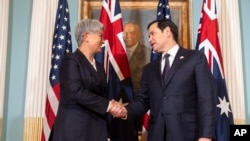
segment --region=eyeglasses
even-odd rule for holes
[[[101,39],[102,41],[103,39],[103,34],[100,33],[88,32],[84,34],[93,34],[98,35]]]

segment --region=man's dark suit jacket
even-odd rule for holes
[[[107,87],[106,78],[103,66],[97,62],[96,63],[97,72],[94,68],[83,54],[77,49],[74,53],[68,54],[64,56],[60,72],[60,100],[59,107],[56,119],[54,128],[53,141],[107,141],[107,125],[106,112],[109,102],[107,98]]]
[[[188,50],[180,47],[180,48],[176,55],[173,63],[169,71],[167,82],[168,83],[164,84],[161,75],[161,59],[158,59],[145,66],[142,77],[140,90],[138,95],[134,102],[133,102],[126,107],[128,111],[128,119],[134,116],[138,116],[142,115],[150,109],[150,118],[148,134],[148,141],[196,141],[200,137],[204,137],[215,138],[215,99],[213,78],[204,54],[200,52],[192,50]]]

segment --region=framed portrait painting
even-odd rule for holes
[[[149,43],[148,42],[147,25],[152,21],[156,19],[157,10],[158,4],[158,0],[120,0],[120,5],[122,14],[122,18],[123,24],[127,23],[128,22],[134,22],[140,25],[141,35],[142,35],[140,40],[145,46],[150,47]],[[178,26],[179,32],[179,44],[185,48],[192,48],[191,45],[191,38],[190,9],[190,0],[169,0],[170,11],[172,19],[173,22]],[[99,19],[100,17],[100,12],[102,5],[103,0],[82,0],[81,3],[81,14],[80,19],[89,18]]]

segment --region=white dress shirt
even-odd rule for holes
[[[161,69],[161,71],[162,73],[165,66],[165,56],[164,58],[165,54],[169,53],[167,54],[171,55],[168,57],[169,61],[170,69],[172,65],[175,57],[177,53],[178,49],[179,51],[179,46],[177,43],[176,45],[169,50],[169,51],[162,54]]]

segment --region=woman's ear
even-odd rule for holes
[[[86,33],[85,32],[82,36],[82,41],[84,42],[88,42],[88,34]]]

